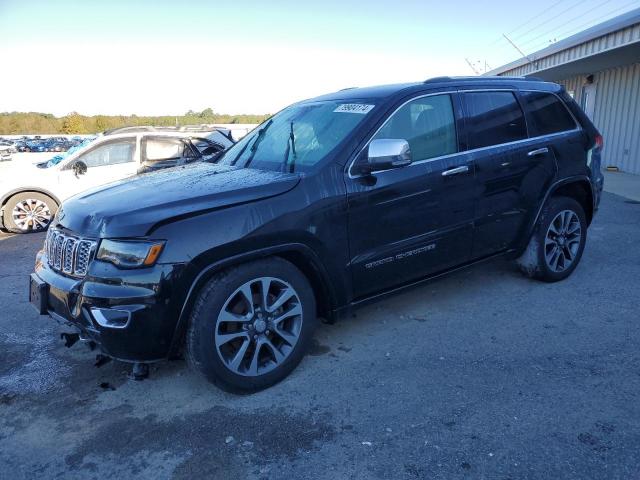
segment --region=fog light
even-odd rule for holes
[[[131,314],[129,311],[108,309],[91,308],[91,313],[94,319],[100,326],[108,328],[125,328],[129,323]]]

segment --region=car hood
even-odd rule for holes
[[[147,235],[157,223],[257,200],[281,194],[293,188],[299,182],[299,175],[293,174],[216,165],[206,163],[198,163],[185,166],[175,167],[117,182],[84,192],[65,201],[57,216],[57,223],[83,236],[99,238],[137,237]]]

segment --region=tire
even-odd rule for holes
[[[584,210],[580,203],[573,198],[560,196],[550,198],[542,210],[535,227],[534,232],[524,253],[516,262],[526,276],[547,282],[555,282],[565,279],[575,270],[581,259],[587,239],[587,224]]]
[[[58,208],[57,204],[50,196],[35,192],[25,192],[14,195],[10,198],[4,206],[3,221],[5,229],[13,233],[29,233],[40,232],[46,230]]]
[[[251,393],[267,388],[284,379],[299,363],[309,347],[317,324],[316,303],[313,291],[307,279],[294,265],[280,258],[269,258],[232,267],[217,274],[204,285],[198,295],[191,313],[186,338],[186,356],[191,367],[200,372],[210,381],[224,390],[235,393]],[[264,284],[268,293],[266,303],[262,298]],[[283,302],[281,307],[275,308],[279,302]]]

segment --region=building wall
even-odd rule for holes
[[[596,87],[594,114],[592,120],[604,137],[603,166],[616,166],[622,171],[631,173],[640,174],[640,62],[622,67],[597,72],[593,74]],[[580,105],[582,98],[582,88],[586,81],[586,76],[578,76],[556,81],[564,86],[567,91],[574,92],[575,99]]]
[[[640,41],[640,22],[630,26],[593,39],[579,44],[575,46],[550,54],[546,53],[547,49],[542,50],[529,56],[532,62],[527,62],[504,71],[500,71],[499,75],[509,75],[518,76],[535,75],[535,72],[546,70],[582,59],[587,58],[593,55],[615,50],[617,48],[632,44]]]

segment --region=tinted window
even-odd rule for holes
[[[86,164],[88,168],[95,167],[119,164],[133,161],[133,155],[135,148],[135,139],[127,139],[100,145],[77,158]]]
[[[576,124],[564,105],[555,95],[542,92],[524,92],[523,94],[532,120],[536,135],[543,135],[570,130],[576,128]]]
[[[374,137],[374,139],[406,139],[411,149],[413,161],[417,161],[457,152],[457,145],[454,115],[450,95],[436,95],[419,98],[406,104],[390,117]]]
[[[512,92],[475,92],[464,94],[467,117],[467,122],[469,129],[469,136],[468,140],[470,149],[478,148],[515,141],[527,138],[526,125],[523,112]]]

